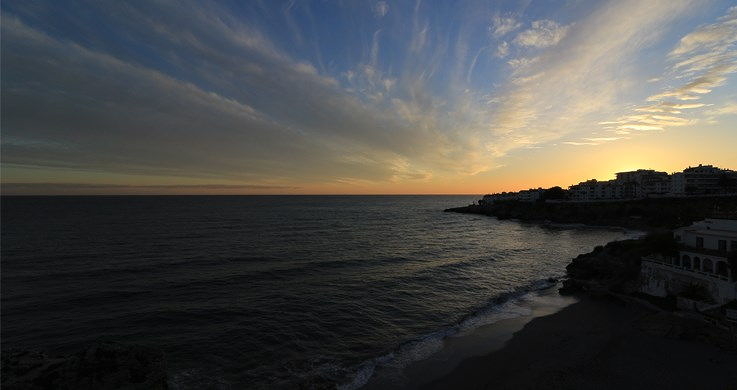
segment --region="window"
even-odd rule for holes
[[[675,257],[673,263],[673,265],[678,266],[682,265],[681,264],[681,259],[677,257]],[[684,259],[688,257],[684,255]]]
[[[721,276],[726,277],[728,276],[727,266],[726,262],[722,261],[718,261],[716,264],[716,273]]]
[[[732,240],[730,244],[730,250],[733,251],[737,251],[737,240]]]
[[[693,262],[693,268],[696,270],[701,270],[701,262],[699,257],[694,257]]]
[[[728,251],[727,250],[727,245],[726,240],[718,240],[718,247],[719,251],[724,252]]]
[[[702,270],[705,272],[709,272],[709,273],[713,272],[713,267],[712,262],[710,259],[707,258],[703,259],[702,268]]]
[[[682,267],[690,269],[691,267],[691,262],[689,256],[683,256],[682,263]]]
[[[704,241],[703,237],[696,237],[696,247],[699,248],[703,248],[704,246]]]

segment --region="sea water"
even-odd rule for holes
[[[562,276],[570,259],[609,241],[626,237],[629,233],[611,229],[537,225],[476,215],[444,213],[443,209],[472,203],[479,196],[178,196],[128,197],[2,197],[2,310],[1,327],[3,348],[28,348],[63,354],[75,351],[93,342],[107,340],[148,345],[164,350],[173,389],[224,388],[360,387],[384,367],[400,368],[437,354],[445,339],[506,318],[525,314],[525,308],[509,302],[552,284],[548,279]]]

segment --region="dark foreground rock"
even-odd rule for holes
[[[76,354],[59,357],[51,357],[43,353],[17,350],[2,351],[2,386],[3,390],[22,389],[79,389],[127,389],[131,390],[146,389],[167,389],[167,380],[164,357],[162,351],[140,346],[111,343],[101,343],[92,346]]]
[[[627,294],[637,293],[639,286],[639,281],[641,258],[646,255],[654,253],[659,253],[667,255],[677,252],[677,246],[670,233],[666,231],[653,232],[643,238],[610,242],[604,246],[597,246],[592,252],[579,255],[566,267],[567,277],[563,282],[561,293],[592,292],[605,292],[609,291]]]

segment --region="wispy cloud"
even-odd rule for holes
[[[600,144],[596,142],[580,142],[570,141],[566,141],[561,143],[574,146],[595,146]]]
[[[388,14],[389,10],[389,6],[387,2],[385,1],[378,1],[373,8],[375,16],[379,18],[382,18]]]
[[[595,137],[591,138],[585,138],[586,140],[594,142],[609,142],[619,140],[624,138],[621,137]]]
[[[19,75],[4,82],[3,116],[5,135],[24,140],[51,140],[55,143],[3,142],[4,164],[56,166],[131,174],[155,174],[173,176],[234,178],[251,181],[274,180],[320,180],[356,174],[376,180],[387,179],[396,174],[395,167],[382,160],[419,152],[415,138],[428,139],[421,129],[407,128],[405,133],[387,132],[401,127],[399,119],[371,109],[339,89],[335,80],[322,76],[310,65],[294,61],[251,36],[229,31],[227,43],[238,46],[248,59],[246,64],[236,62],[219,64],[223,75],[235,72],[241,76],[239,82],[230,87],[210,72],[202,74],[216,84],[223,84],[223,92],[218,94],[160,73],[75,44],[56,40],[14,19],[3,16],[3,72]],[[374,156],[370,163],[358,164],[347,161],[341,156],[368,153],[369,149]],[[240,102],[249,99],[248,90],[257,90],[262,99],[256,107]],[[217,46],[194,40],[187,49],[196,50]],[[252,68],[269,69],[270,78],[265,78]],[[273,119],[284,107],[290,107],[290,114]],[[30,110],[43,110],[47,115],[25,115]]]
[[[683,110],[698,110],[708,105],[697,101],[726,82],[728,74],[737,72],[737,7],[733,7],[715,23],[705,25],[682,37],[677,45],[667,56],[671,64],[668,71],[677,80],[689,80],[682,85],[650,96],[645,100],[658,103],[636,108],[635,111],[645,114],[630,115],[624,116],[613,122],[603,122],[602,124],[616,123],[619,130],[663,130],[669,127],[689,125],[696,122],[683,116]]]
[[[522,23],[515,18],[511,16],[502,16],[498,14],[491,17],[491,24],[489,28],[490,33],[493,37],[498,38],[506,35],[522,27]]]
[[[82,13],[72,4],[68,13],[55,12],[56,2],[4,4],[2,19],[3,167],[32,167],[122,175],[147,175],[212,183],[232,183],[255,186],[299,186],[305,182],[354,184],[424,182],[480,173],[502,165],[505,156],[518,149],[533,149],[563,140],[576,147],[617,141],[625,135],[690,124],[689,112],[712,109],[714,119],[730,110],[698,100],[723,84],[734,69],[734,12],[685,36],[667,56],[669,67],[652,87],[674,86],[648,93],[658,98],[638,106],[622,100],[643,84],[635,75],[638,56],[653,46],[674,21],[696,4],[695,0],[653,1],[625,0],[605,1],[582,8],[569,4],[576,12],[546,13],[572,19],[543,19],[526,7],[502,9],[497,3],[462,2],[447,9],[428,2],[327,2],[244,3],[241,14],[221,3],[176,2],[166,0],[144,3],[93,3]],[[329,8],[335,25],[322,25],[315,10]],[[604,117],[606,132],[591,131]],[[94,31],[101,23],[109,27],[108,35]]]
[[[636,108],[635,111],[641,112],[662,113],[680,114],[684,109],[690,109],[699,108],[707,105],[703,103],[683,103],[663,102],[659,102],[658,104]],[[604,123],[612,123],[610,122],[601,122]]]
[[[531,23],[531,28],[522,32],[517,35],[513,42],[519,45],[524,46],[542,48],[549,47],[557,44],[566,34],[568,30],[569,26],[562,26],[554,21],[548,20],[538,20]]]
[[[224,184],[181,184],[159,185],[144,185],[93,183],[69,183],[10,182],[1,184],[5,195],[27,194],[44,195],[92,195],[123,194],[210,194],[214,193],[229,194],[245,194],[259,192],[298,190],[299,187],[262,185]]]
[[[701,96],[709,93],[715,88],[724,84],[727,74],[737,72],[737,6],[728,9],[726,16],[720,17],[717,22],[703,26],[681,38],[678,44],[669,54],[669,58],[673,63],[671,69],[677,78],[691,79],[687,83],[680,87],[663,92],[649,97],[647,101],[657,101],[670,97],[679,100],[698,100]]]
[[[506,41],[502,41],[497,47],[496,53],[496,56],[501,58],[506,57],[509,53],[509,45]]]
[[[596,146],[601,145],[605,143],[620,140],[625,138],[623,137],[588,137],[583,139],[580,141],[565,141],[561,143],[565,145],[578,146]]]
[[[623,89],[629,88],[632,78],[622,73],[630,59],[653,43],[668,23],[688,9],[692,2],[687,0],[664,2],[617,1],[605,3],[587,17],[569,26],[563,26],[554,22],[540,22],[532,29],[519,34],[520,42],[541,50],[532,57],[516,57],[508,61],[513,70],[512,78],[506,92],[492,100],[493,128],[497,139],[495,150],[501,154],[520,146],[551,141],[570,134],[590,132],[590,123],[598,122],[607,113],[620,111],[618,97]],[[616,134],[624,135],[632,131],[660,130],[662,126],[656,124],[622,123],[619,119],[614,121]],[[568,141],[584,145],[597,142]],[[621,74],[616,79],[611,74]]]
[[[479,134],[483,127],[473,107],[459,100],[453,115],[448,117],[446,103],[426,91],[428,80],[438,65],[437,50],[427,47],[436,38],[419,15],[409,47],[418,50],[407,64],[416,63],[400,78],[386,74],[379,65],[381,33],[376,32],[366,62],[344,72],[344,80],[326,75],[310,62],[294,59],[258,30],[214,8],[180,7],[162,1],[157,12],[171,15],[164,21],[156,20],[134,5],[114,4],[125,9],[108,14],[136,16],[119,20],[133,39],[140,38],[156,44],[176,69],[197,82],[185,81],[140,63],[53,37],[4,12],[2,23],[3,49],[3,163],[18,166],[66,167],[71,170],[238,180],[254,184],[269,182],[308,182],[426,180],[434,174],[473,174],[493,165]],[[26,114],[38,110],[47,113],[43,116]]]
[[[677,58],[681,58],[699,53],[716,55],[730,51],[734,46],[737,41],[737,27],[735,22],[737,19],[737,6],[732,6],[727,12],[725,16],[721,17],[717,23],[709,24],[702,27],[688,34],[681,38],[678,45],[671,51],[670,56]],[[680,68],[684,67],[684,62],[677,63],[675,68]]]
[[[731,101],[722,105],[706,111],[706,114],[710,116],[735,115],[737,115],[737,102]]]

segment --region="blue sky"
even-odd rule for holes
[[[656,169],[673,170],[701,162],[737,168],[734,150],[737,107],[737,9],[732,1],[320,1],[177,2],[169,1],[94,2],[6,1],[2,3],[2,174],[5,191],[76,193],[226,192],[231,193],[433,193],[484,192],[541,185],[565,184],[644,164]]]

